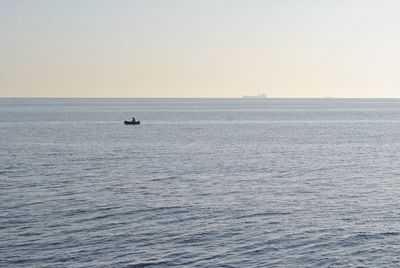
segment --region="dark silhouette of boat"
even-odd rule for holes
[[[140,121],[124,121],[124,124],[127,125],[139,125],[140,123]]]

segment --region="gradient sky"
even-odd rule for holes
[[[228,0],[147,0],[138,1],[63,0],[0,0],[0,97],[238,97],[242,95],[264,93],[271,97],[400,97],[400,1],[394,0]]]

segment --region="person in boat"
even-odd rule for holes
[[[132,118],[132,122],[136,122],[136,120],[133,116]]]

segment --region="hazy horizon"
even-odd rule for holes
[[[73,98],[239,98],[243,95],[254,95],[264,93],[270,98],[400,98],[400,78],[397,74],[400,65],[399,36],[400,19],[397,15],[400,3],[392,0],[380,1],[317,1],[307,0],[259,1],[222,0],[188,1],[179,0],[163,1],[10,1],[0,1],[0,32],[2,39],[0,46],[0,97]]]
[[[38,97],[0,97],[0,99],[33,99],[31,100],[39,99],[37,100],[44,99],[63,99],[67,100],[92,99],[94,100],[99,99],[111,99],[109,100],[116,99],[114,100],[122,99],[120,100],[127,99],[193,99],[193,100],[197,99],[201,100],[202,99],[206,100],[207,99],[211,100],[235,99],[241,99],[245,101],[249,101],[254,100],[258,101],[267,100],[325,100],[329,101],[330,100],[396,100],[400,99],[400,97],[337,97],[339,98],[333,97],[268,97],[264,99],[257,99],[259,98],[252,99],[248,99],[241,97],[51,97],[42,96]]]

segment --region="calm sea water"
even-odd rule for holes
[[[79,100],[53,99],[40,100],[2,99],[0,103],[0,267],[7,267],[330,267],[394,267],[400,264],[400,100],[349,100],[329,99],[321,100],[301,99],[232,100],[170,99],[84,99]],[[121,123],[133,116],[142,121],[141,126],[126,126]]]

